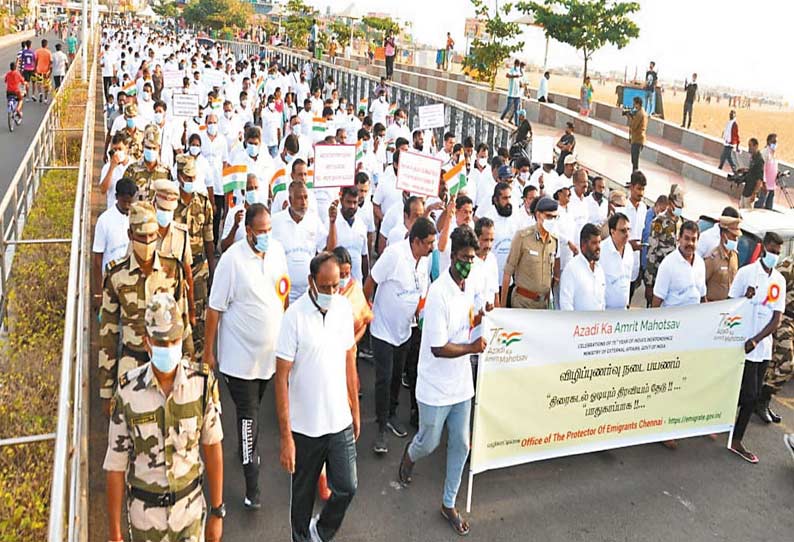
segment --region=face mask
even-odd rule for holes
[[[135,127],[135,122],[134,118],[130,118],[126,119],[126,127],[129,129],[131,129]]]
[[[256,190],[247,190],[245,195],[245,199],[249,206],[258,203],[258,194]]]
[[[521,172],[519,173],[519,177],[522,181],[526,182],[529,178],[529,172]]]
[[[194,183],[191,181],[184,181],[182,185],[182,190],[187,194],[192,194],[194,190]]]
[[[120,162],[124,162],[126,159],[126,152],[122,150],[120,150],[115,153],[118,158],[118,159]]]
[[[144,92],[143,95],[143,100],[148,102],[149,101],[151,100],[151,94],[147,92]]]
[[[674,216],[678,217],[682,216],[683,209],[678,207],[674,207],[673,212]]]
[[[159,371],[165,373],[169,373],[175,369],[182,356],[182,348],[181,343],[167,347],[152,346],[151,363]]]
[[[142,241],[133,240],[133,251],[139,261],[147,262],[147,261],[151,260],[154,255],[156,248],[156,244],[153,240],[151,243],[140,242]]]
[[[164,119],[164,115],[161,113],[157,112],[155,113],[154,114],[154,120],[155,124],[162,124],[162,123]]]
[[[231,111],[224,111],[224,116],[227,120],[231,120],[233,115],[233,112]]]
[[[738,247],[738,240],[734,240],[728,239],[725,244],[726,249],[730,251],[736,251]]]
[[[546,231],[553,235],[557,236],[558,234],[557,229],[558,231],[558,223],[556,218],[554,219],[547,219],[542,222],[542,224]]]
[[[275,104],[273,103],[269,103],[267,107],[271,112],[274,111],[275,111]]]
[[[507,205],[503,206],[495,205],[496,210],[499,215],[500,216],[504,217],[508,217],[512,215],[512,205],[513,204],[509,203]]]
[[[461,278],[465,280],[469,275],[472,268],[472,262],[456,261],[455,264],[455,269]]]
[[[480,168],[484,168],[486,167],[488,163],[488,159],[487,157],[483,158],[484,157],[480,157],[478,158],[477,159],[477,164]]]
[[[189,147],[189,151],[190,155],[194,156],[198,156],[200,154],[201,148],[200,146],[196,145],[192,145]]]
[[[339,285],[340,290],[343,290],[350,284],[351,278],[350,276],[344,278],[340,278],[340,282]]]
[[[317,306],[323,311],[328,311],[333,300],[334,295],[330,294],[320,293],[315,287],[313,290],[314,296],[314,300]]]
[[[762,260],[762,262],[767,269],[774,269],[777,264],[779,259],[779,255],[775,254],[765,251],[765,254]]]
[[[295,158],[295,155],[285,154],[285,162],[288,166]]]
[[[150,162],[150,163],[155,161],[157,157],[157,151],[153,150],[154,149],[145,148],[143,153],[145,162]]]
[[[213,123],[214,124],[208,124],[207,127],[207,131],[210,136],[214,136],[217,135],[218,131],[218,125]]]
[[[266,253],[269,247],[270,233],[263,233],[262,234],[256,235],[254,247],[257,251],[262,253]]]
[[[769,147],[773,152],[776,148],[776,143],[770,143],[769,146]]]
[[[156,218],[158,223],[161,227],[165,227],[169,225],[173,218],[173,211],[167,211],[160,209],[156,209]]]
[[[259,146],[254,144],[247,144],[246,148],[248,156],[254,158],[258,156],[259,152]]]

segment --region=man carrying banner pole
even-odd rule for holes
[[[444,427],[448,430],[446,472],[441,513],[458,535],[468,535],[469,524],[454,507],[469,449],[469,419],[472,399],[474,392],[469,355],[483,353],[487,342],[481,337],[469,343],[470,330],[480,324],[483,312],[473,315],[474,292],[465,284],[473,264],[478,246],[477,238],[469,226],[460,226],[451,235],[451,264],[448,271],[431,285],[426,301],[416,388],[420,427],[413,440],[406,445],[397,475],[402,484],[411,484],[414,463],[433,452],[439,444]]]

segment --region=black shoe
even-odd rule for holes
[[[396,415],[392,415],[387,421],[386,426],[394,435],[400,438],[404,438],[408,435],[407,431],[397,419]]]
[[[379,429],[378,433],[373,445],[373,450],[377,455],[383,455],[388,453],[388,446],[386,440],[386,434],[385,429]]]
[[[418,430],[419,426],[419,414],[418,409],[411,409],[409,421],[409,424],[413,427]]]
[[[245,496],[243,504],[245,509],[251,511],[259,510],[262,506],[260,496],[260,491],[256,490],[253,497]]]
[[[767,407],[767,413],[772,423],[778,424],[782,422],[782,417],[773,411],[772,412],[771,408]]]
[[[414,463],[410,459],[408,452],[408,450],[411,443],[410,440],[406,445],[404,451],[398,470],[398,480],[404,485],[409,485],[412,481],[412,471],[414,467]]]
[[[370,349],[359,349],[358,353],[358,357],[363,360],[369,361],[373,361],[374,357]]]
[[[757,408],[755,411],[756,415],[760,418],[763,423],[768,424],[772,423],[772,419],[769,414],[769,409],[765,407],[766,408]]]

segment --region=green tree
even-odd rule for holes
[[[399,23],[388,17],[382,17],[366,16],[362,18],[362,23],[367,27],[381,34],[379,37],[382,41],[388,31],[392,30],[395,35],[399,34],[401,29]]]
[[[249,2],[238,0],[193,0],[185,5],[183,16],[187,23],[210,28],[216,30],[234,27],[242,28],[247,25],[253,13],[253,7]]]
[[[641,9],[638,2],[622,2],[610,0],[544,0],[544,2],[520,2],[517,7],[525,13],[533,16],[537,24],[543,27],[546,35],[560,42],[570,45],[579,51],[584,60],[584,77],[588,75],[588,62],[596,51],[609,44],[621,49],[628,44],[630,40],[639,36],[639,27],[629,16]]]
[[[331,34],[335,35],[339,44],[343,48],[349,44],[351,31],[350,28],[350,24],[340,20],[335,20],[330,23],[328,28]],[[359,29],[354,20],[353,25],[353,34],[354,38],[361,38],[364,36],[363,32]]]
[[[514,6],[510,3],[504,4],[491,12],[484,0],[470,0],[474,7],[477,18],[485,22],[486,35],[484,39],[475,39],[471,45],[469,55],[464,59],[463,66],[479,81],[488,82],[492,91],[494,88],[498,69],[513,53],[522,49],[525,43],[513,41],[519,36],[521,29],[518,24],[507,20]]]
[[[286,5],[286,17],[282,20],[282,25],[287,36],[295,47],[303,47],[306,45],[313,21],[314,9],[305,4],[303,0],[289,0]]]
[[[171,19],[175,18],[179,16],[179,10],[177,6],[176,2],[172,1],[169,2],[165,1],[160,1],[156,5],[152,5],[152,8],[155,13],[160,16],[167,19]]]

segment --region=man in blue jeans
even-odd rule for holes
[[[520,82],[522,77],[522,73],[520,67],[520,61],[516,59],[513,67],[506,75],[508,81],[507,104],[499,120],[504,120],[506,116],[510,115],[510,111],[512,110],[513,120],[514,125],[518,125],[518,114],[517,114],[520,104]]]
[[[446,469],[441,513],[458,535],[468,535],[469,524],[454,507],[469,449],[469,435],[471,400],[474,394],[470,355],[484,352],[486,344],[482,337],[470,341],[470,330],[479,325],[483,312],[473,315],[474,293],[466,284],[478,247],[477,236],[468,225],[456,228],[451,235],[451,254],[450,267],[430,286],[425,306],[416,390],[419,413],[419,431],[405,448],[398,472],[399,481],[406,485],[412,482],[412,472],[415,462],[433,452],[439,444],[445,425],[448,433]]]

